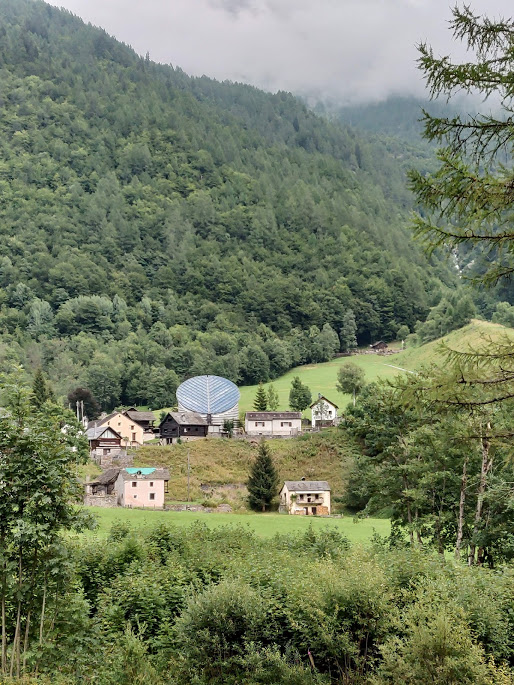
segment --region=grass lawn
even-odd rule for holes
[[[240,525],[247,526],[261,537],[271,537],[277,533],[284,534],[306,531],[311,524],[315,528],[332,527],[339,529],[352,543],[368,542],[375,531],[381,535],[388,535],[390,531],[390,524],[388,520],[367,518],[354,523],[353,517],[336,518],[332,519],[274,514],[216,514],[188,512],[151,511],[118,508],[108,509],[91,507],[87,509],[97,516],[99,527],[96,531],[85,535],[106,536],[113,522],[118,521],[128,522],[132,527],[144,529],[163,522],[178,526],[188,526],[199,520],[211,527],[226,525]]]

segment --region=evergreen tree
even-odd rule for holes
[[[357,347],[357,340],[356,336],[357,330],[357,326],[354,313],[352,309],[345,310],[342,320],[342,325],[340,332],[341,350],[344,352],[348,352]]]
[[[294,411],[299,411],[303,412],[306,408],[310,406],[312,399],[311,391],[307,386],[303,384],[297,375],[292,381],[289,396],[289,406]]]
[[[33,382],[32,389],[32,404],[36,409],[40,409],[49,398],[49,392],[41,367],[36,372]]]
[[[262,383],[259,383],[254,401],[254,409],[257,411],[267,411],[268,405],[268,398],[266,392]]]
[[[273,384],[270,384],[268,388],[267,395],[267,399],[268,409],[271,411],[277,411],[279,403],[279,399],[278,394]]]
[[[263,439],[259,446],[257,458],[252,466],[249,479],[247,485],[249,494],[248,499],[251,508],[257,510],[264,512],[270,505],[277,492],[279,482],[279,478],[271,456],[268,444]]]
[[[465,43],[469,53],[466,63],[456,63],[447,57],[437,58],[429,46],[422,44],[418,61],[433,98],[442,96],[447,100],[461,91],[479,93],[486,99],[491,97],[498,100],[499,115],[485,114],[436,117],[424,112],[425,137],[441,146],[438,156],[440,167],[432,174],[410,171],[410,185],[424,211],[415,220],[415,230],[431,250],[443,245],[459,254],[462,246],[479,260],[483,266],[475,280],[487,285],[495,284],[514,273],[514,233],[512,227],[512,189],[514,181],[514,170],[511,162],[514,136],[514,122],[512,117],[514,56],[514,20],[494,20],[474,15],[469,7],[454,7],[451,26],[455,38]],[[512,342],[506,339],[496,345],[486,340],[474,350],[458,351],[449,349],[447,363],[439,378],[434,379],[434,397],[453,405],[483,405],[512,400],[514,396],[514,351]],[[469,305],[459,303],[455,310],[455,317],[460,320],[471,315]],[[476,394],[476,388],[480,388],[480,398]]]

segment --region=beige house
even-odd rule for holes
[[[121,445],[122,447],[143,445],[144,439],[144,427],[124,413],[120,412],[114,412],[93,422],[89,425],[104,426],[108,426],[122,436]]]
[[[251,411],[246,413],[245,422],[245,431],[247,435],[262,436],[291,436],[298,435],[301,431],[301,424],[302,416],[301,412],[274,412],[268,411],[264,412],[256,411]]]
[[[327,426],[334,425],[338,416],[337,414],[338,406],[319,393],[317,401],[310,405],[312,427]]]
[[[169,473],[167,469],[145,468],[139,468],[138,467],[121,469],[114,487],[117,495],[117,502],[119,506],[139,508],[148,508],[163,509],[169,478]]]
[[[327,481],[308,481],[303,479],[299,481],[285,481],[279,495],[280,499],[279,505],[279,509],[282,513],[286,513],[298,515],[330,515],[331,508],[330,493],[330,487]]]

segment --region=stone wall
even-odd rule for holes
[[[117,500],[117,494],[105,495],[98,495],[86,494],[84,497],[84,506],[94,506],[108,508],[118,507]]]
[[[117,451],[113,451],[108,454],[103,454],[103,451],[91,451],[91,459],[94,461],[103,469],[114,467],[126,468],[133,465],[133,454],[129,453],[125,450],[121,450]]]

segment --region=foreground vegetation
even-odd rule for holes
[[[94,683],[101,685],[168,685],[244,683],[248,685],[356,683],[424,684],[429,673],[436,683],[500,684],[513,682],[507,663],[512,657],[514,628],[512,614],[513,569],[491,571],[464,568],[420,550],[391,549],[376,540],[370,548],[351,547],[340,531],[330,526],[261,540],[247,526],[210,528],[200,523],[184,528],[162,524],[141,534],[120,522],[111,529],[107,540],[88,539],[75,542],[70,561],[75,569],[75,581],[59,598],[53,640],[39,652],[39,672],[49,672],[51,684]]]

